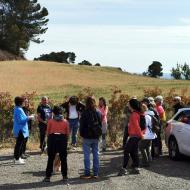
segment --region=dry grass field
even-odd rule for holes
[[[179,91],[189,86],[190,82],[188,81],[167,80],[161,79],[155,79],[126,73],[114,68],[106,67],[95,67],[72,65],[62,64],[60,63],[32,61],[4,61],[0,63],[0,91],[3,92],[8,91],[13,96],[19,95],[25,92],[29,92],[36,91],[39,96],[44,95],[48,95],[52,99],[54,99],[58,101],[62,101],[65,95],[70,95],[77,94],[81,90],[86,87],[91,87],[94,91],[96,96],[104,96],[108,98],[111,93],[110,89],[114,86],[118,87],[125,92],[130,95],[135,95],[139,96],[143,94],[143,90],[146,88],[151,88],[158,87],[162,89],[166,92],[171,88],[175,88]]]

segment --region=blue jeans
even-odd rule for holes
[[[99,153],[98,143],[99,145],[98,139],[84,139],[83,142],[83,147],[84,159],[85,175],[90,175],[90,154],[92,151],[93,157],[93,173],[94,175],[98,175],[99,171],[99,156],[98,151]]]
[[[76,119],[69,119],[69,123],[71,134],[71,144],[75,145],[77,140],[77,134],[79,126],[79,119],[78,118]]]

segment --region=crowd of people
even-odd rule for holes
[[[102,152],[106,152],[106,136],[108,124],[107,118],[108,112],[108,106],[107,106],[105,97],[100,97],[97,105],[94,97],[87,97],[84,104],[75,96],[71,96],[68,100],[62,104],[54,106],[53,109],[48,103],[48,97],[43,96],[37,110],[37,115],[30,113],[29,104],[28,99],[23,97],[15,97],[14,120],[13,133],[16,139],[14,151],[14,160],[15,164],[25,164],[25,160],[28,156],[26,153],[26,144],[28,140],[32,120],[38,119],[40,147],[41,153],[47,152],[48,158],[46,170],[45,182],[50,182],[50,179],[53,173],[59,170],[59,165],[56,170],[56,163],[60,165],[63,181],[68,179],[67,171],[68,169],[67,162],[67,158],[68,142],[71,142],[71,146],[74,150],[77,145],[77,134],[79,133],[82,139],[82,144],[84,159],[84,174],[80,176],[82,179],[97,178],[99,177],[100,160],[99,162],[100,146]],[[139,164],[143,167],[149,167],[152,160],[162,155],[162,142],[161,138],[163,127],[163,123],[166,119],[163,103],[163,96],[157,96],[156,98],[150,97],[146,97],[141,101],[134,97],[129,100],[126,113],[127,121],[123,137],[123,163],[118,173],[118,176],[129,174],[139,174]],[[179,96],[174,98],[174,113],[184,106],[183,105]],[[93,168],[91,174],[90,158],[91,152],[93,156]],[[141,161],[139,161],[139,151],[141,154]],[[133,163],[129,166],[130,157]]]

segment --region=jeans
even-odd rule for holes
[[[76,144],[77,140],[77,134],[79,126],[79,119],[78,118],[76,119],[69,119],[69,123],[71,134],[71,144],[74,145]]]
[[[99,171],[99,156],[98,151],[99,153],[98,143],[99,145],[98,139],[84,139],[83,142],[83,147],[84,159],[85,175],[90,175],[90,154],[92,151],[93,157],[93,173],[94,175],[98,175]]]

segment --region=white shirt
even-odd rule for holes
[[[146,127],[145,134],[144,135],[144,139],[151,139],[149,140],[154,139],[158,136],[156,134],[152,132],[151,127],[152,129],[152,119],[150,115],[154,115],[154,112],[152,111],[146,111],[145,113]]]
[[[77,119],[78,117],[78,113],[76,109],[76,105],[70,105],[69,108],[69,119]]]

